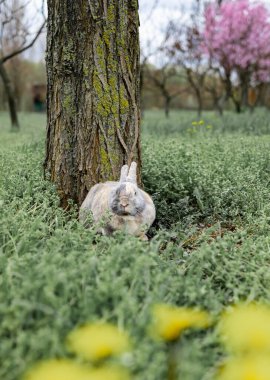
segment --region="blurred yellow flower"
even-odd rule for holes
[[[198,124],[198,122],[194,121],[191,123],[193,126],[197,126]]]
[[[63,359],[59,360],[54,359],[52,360],[45,361],[38,364],[34,367],[25,375],[24,380],[92,380],[91,370],[86,367],[81,366],[74,362],[67,360]]]
[[[208,129],[212,129],[214,127],[211,125],[207,125],[206,128]]]
[[[87,359],[96,360],[103,359],[107,357],[120,354],[129,350],[129,341],[127,335],[116,327],[107,323],[91,323],[78,328],[70,333],[67,339],[67,345],[69,350]]]
[[[235,352],[245,352],[252,351],[257,352],[270,351],[270,307],[260,304],[253,303],[251,304],[241,304],[228,309],[221,318],[218,328],[222,339],[227,348]]]
[[[153,323],[151,329],[154,335],[160,338],[165,340],[170,341],[177,339],[180,335],[183,330],[189,328],[193,327],[198,328],[207,328],[211,323],[210,315],[206,312],[195,309],[180,307],[176,307],[171,305],[163,304],[156,304],[153,309]]]
[[[109,366],[105,367],[107,366],[101,368],[92,370],[91,375],[91,380],[129,380],[130,376],[126,370],[122,368]]]
[[[203,125],[204,123],[203,119],[202,121],[201,119],[198,123],[199,125]]]
[[[39,364],[32,369],[28,373],[24,378],[24,380],[129,380],[130,376],[126,370],[118,367],[107,366],[97,369],[93,369],[83,366],[71,361],[61,359],[63,360],[50,360]]]
[[[270,363],[269,356],[260,356],[254,355],[250,356],[249,355],[239,358],[234,358],[227,361],[220,371],[217,377],[217,380],[270,380]]]

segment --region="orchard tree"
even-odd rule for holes
[[[220,116],[224,115],[223,114],[224,98],[224,87],[219,74],[218,70],[215,69],[215,70],[210,67],[209,67],[204,83],[204,87],[205,91],[209,93],[211,96],[213,102],[213,106]]]
[[[224,83],[226,91],[226,97],[232,99],[235,105],[237,112],[241,112],[241,105],[247,103],[248,88],[252,85],[269,81],[270,65],[270,31],[269,12],[263,4],[257,3],[247,0],[235,0],[222,2],[219,6],[214,3],[209,4],[206,8],[204,17],[205,25],[202,34],[202,47],[213,67],[218,68],[221,77]],[[240,95],[236,90],[237,85],[240,89]]]
[[[203,52],[201,48],[202,38],[200,31],[201,20],[203,5],[203,0],[197,0],[192,3],[190,22],[186,24],[179,22],[170,22],[168,30],[168,52],[173,62],[179,66],[184,70],[187,82],[197,101],[197,109],[198,117],[200,117],[203,109],[204,85],[208,70],[208,66],[203,56]]]
[[[176,98],[182,93],[186,92],[186,88],[183,88],[176,83],[176,79],[181,79],[181,74],[179,68],[174,65],[170,65],[168,60],[168,62],[164,63],[158,67],[154,67],[151,65],[146,66],[145,70],[147,75],[145,75],[155,88],[160,94],[163,99],[163,105],[166,118],[169,118],[170,114],[171,106],[172,101]]]
[[[17,114],[17,109],[14,88],[11,81],[6,67],[6,63],[18,56],[31,47],[32,47],[45,27],[45,21],[42,9],[33,16],[41,18],[40,26],[34,31],[31,30],[33,17],[29,18],[27,15],[29,5],[29,1],[17,0],[0,0],[0,74],[5,90],[8,102],[12,130],[19,130],[19,122]]]
[[[153,48],[150,41],[148,41],[147,46],[143,48],[142,47],[141,45],[140,50],[140,91],[141,111],[143,114],[145,106],[143,102],[143,90],[144,90],[146,86],[146,82],[145,80],[148,73],[149,75],[149,66],[151,66],[150,62],[149,61],[151,57],[155,56],[156,55],[159,48]]]
[[[69,200],[81,204],[90,188],[99,181],[118,180],[121,166],[125,163],[130,164],[132,160],[137,161],[139,170],[141,165],[140,142],[139,79],[139,39],[138,30],[139,24],[137,0],[105,0],[95,1],[81,0],[77,1],[63,0],[60,7],[59,2],[48,0],[47,67],[48,88],[47,101],[47,144],[45,164],[47,175],[56,185],[63,208],[68,206]],[[140,182],[140,170],[137,178]]]
[[[169,36],[167,46],[168,55],[173,63],[185,71],[185,78],[197,101],[197,108],[198,116],[201,116],[203,105],[203,96],[205,79],[208,71],[208,67],[204,61],[201,46],[201,35],[195,23],[191,26],[179,25],[176,23],[171,23],[168,32]]]

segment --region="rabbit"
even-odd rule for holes
[[[103,183],[99,183],[93,186],[86,197],[79,210],[79,220],[84,224],[89,213],[92,212],[94,223],[100,222],[109,213],[109,217],[101,231],[105,235],[111,235],[115,230],[120,230],[132,235],[139,237],[143,240],[149,240],[145,234],[155,220],[156,212],[154,204],[150,196],[144,191],[137,186],[137,181],[136,170],[137,166],[136,162],[132,162],[129,169],[128,165],[124,165],[122,168],[119,182],[110,181]]]

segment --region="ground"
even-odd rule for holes
[[[269,185],[270,163],[270,112],[262,109],[252,115],[248,113],[238,116],[229,112],[221,119],[213,113],[205,113],[200,120],[192,112],[172,112],[171,118],[166,120],[161,111],[146,112],[143,121],[143,180],[145,189],[153,196],[157,209],[157,219],[149,234],[149,243],[120,235],[110,238],[97,236],[94,230],[87,231],[78,222],[76,208],[66,215],[58,206],[58,199],[52,184],[43,179],[43,169],[45,129],[45,116],[36,114],[20,114],[22,127],[20,133],[10,133],[7,113],[0,114],[0,269],[1,273],[0,300],[0,379],[17,380],[27,368],[40,359],[68,356],[65,346],[65,337],[74,327],[89,320],[103,319],[116,324],[129,332],[133,342],[133,354],[128,363],[136,380],[166,380],[167,358],[167,346],[148,335],[151,307],[158,302],[202,308],[217,318],[227,305],[247,299],[268,301],[270,296],[270,251],[269,247],[270,197]],[[214,327],[205,331],[187,332],[181,338],[179,349],[179,379],[191,380],[212,379],[215,366],[225,355]]]

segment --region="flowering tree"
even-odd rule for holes
[[[219,71],[226,88],[226,98],[232,98],[235,104],[237,111],[240,112],[242,103],[247,101],[248,86],[267,82],[270,78],[270,23],[269,21],[270,13],[264,5],[257,2],[252,2],[248,0],[232,0],[230,1],[222,2],[219,7],[216,3],[211,3],[206,7],[204,15],[204,28],[202,32],[203,40],[203,50],[206,54],[210,62],[211,67],[216,67]],[[235,83],[242,90],[239,92],[235,91]]]

